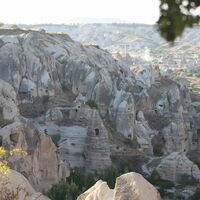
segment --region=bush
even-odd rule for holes
[[[61,180],[59,183],[52,185],[52,187],[46,192],[43,193],[50,198],[52,200],[73,200],[77,198],[77,197],[88,189],[96,183],[96,181],[100,179],[105,181],[108,183],[109,187],[114,188],[115,182],[117,177],[124,173],[124,171],[128,172],[128,168],[119,169],[117,166],[113,165],[99,173],[94,173],[86,172],[82,169],[78,168],[72,170],[71,175],[65,180]]]
[[[57,61],[61,64],[66,64],[67,63],[67,59],[65,58],[63,58]]]
[[[67,192],[67,185],[65,181],[63,180],[62,179],[59,183],[52,185],[51,189],[44,193],[47,196],[52,200],[65,200],[65,199]]]
[[[179,182],[184,185],[196,185],[198,182],[199,184],[198,180],[193,177],[190,176],[186,174],[183,174],[180,178]]]
[[[159,189],[158,189],[160,193],[161,197],[165,197],[167,196],[171,198],[172,198],[172,195],[174,195],[170,193],[165,190],[170,189],[174,187],[175,186],[174,183],[168,180],[165,180],[161,179],[161,178],[157,171],[155,170],[154,170],[151,175],[151,176],[147,178],[148,181],[155,186],[155,185],[159,187]]]
[[[194,161],[194,162],[198,167],[200,170],[200,161]]]
[[[162,146],[160,145],[157,145],[153,146],[153,152],[155,156],[160,156],[158,157],[163,156]]]
[[[200,188],[197,188],[194,194],[194,195],[191,196],[189,200],[199,200],[200,198]]]
[[[42,95],[42,103],[45,104],[49,102],[50,98],[48,95],[44,95],[43,97]]]
[[[61,180],[59,183],[52,185],[51,189],[46,192],[43,193],[50,198],[52,200],[72,200],[76,199],[79,194],[80,194],[78,186],[72,181],[70,182],[66,182],[65,180]]]
[[[98,105],[96,104],[94,100],[89,100],[85,103],[88,105],[92,108],[94,108],[98,109]]]
[[[114,188],[116,180],[116,178],[122,174],[124,173],[118,169],[115,165],[113,165],[111,166],[107,169],[103,171],[103,172],[98,175],[98,179],[101,179],[107,182],[107,183],[110,188]]]
[[[58,184],[54,184],[46,193],[43,194],[47,195],[51,200],[73,200],[77,198],[77,197],[88,189],[95,184],[97,180],[101,180],[106,181],[108,185],[110,188],[114,188],[116,180],[116,178],[125,173],[132,171],[128,166],[117,167],[116,165],[112,165],[106,169],[101,172],[97,172],[89,173],[91,172],[86,172],[82,169],[78,168],[72,170],[70,177],[69,177],[65,180],[61,180]],[[159,187],[159,190],[162,196],[166,196],[171,197],[173,194],[170,193],[165,190],[174,187],[174,184],[170,181],[161,179],[157,171],[155,170],[148,179],[148,181],[155,185]]]

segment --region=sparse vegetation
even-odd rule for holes
[[[48,103],[50,99],[49,95],[44,95],[40,98],[42,99],[42,103],[44,104]]]
[[[192,198],[191,196],[189,200],[199,200],[200,198],[200,188],[197,188],[193,196],[192,194]]]
[[[85,103],[88,105],[92,108],[94,108],[98,109],[98,105],[96,104],[94,100],[89,100]]]
[[[21,149],[22,148],[17,148],[9,151],[5,150],[1,145],[0,150],[0,179],[5,175],[9,173],[10,171],[10,169],[7,164],[7,160],[9,157],[21,154],[23,156],[27,155],[28,154]]]
[[[153,148],[153,152],[155,156],[163,156],[163,153],[162,146],[158,144],[156,145],[154,145]]]
[[[67,63],[67,59],[65,58],[61,58],[63,59],[59,59],[58,62],[61,64],[66,64]]]
[[[196,161],[198,160],[194,161],[194,162],[198,167],[200,170],[200,161]]]
[[[180,178],[179,183],[185,185],[195,185],[199,183],[199,181],[193,177],[190,176],[186,174],[183,174]]]
[[[101,172],[97,173],[98,172],[89,173],[91,172],[86,172],[82,169],[78,168],[72,170],[71,175],[66,180],[62,180],[58,183],[53,185],[47,192],[43,193],[50,198],[52,200],[72,200],[76,199],[78,195],[79,195],[88,189],[95,184],[97,180],[102,180],[107,182],[110,188],[114,188],[116,179],[119,176],[123,174],[132,171],[127,167],[117,167],[116,165],[112,165],[106,169]]]
[[[161,179],[160,175],[159,174],[156,170],[154,170],[151,175],[151,176],[146,179],[155,186],[157,186],[160,188],[158,189],[162,197],[167,196],[171,198],[172,194],[166,191],[168,189],[170,189],[174,187],[175,186],[174,183],[168,180],[165,180]]]

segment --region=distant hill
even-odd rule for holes
[[[151,60],[154,64],[158,64],[164,69],[180,67],[186,68],[190,68],[199,67],[200,59],[200,26],[193,27],[192,29],[186,29],[182,37],[177,39],[173,46],[168,44],[158,33],[155,26],[151,25],[139,24],[117,23],[91,23],[89,24],[73,24],[69,25],[65,24],[50,24],[28,25],[18,25],[19,27],[28,28],[38,28],[46,30],[48,32],[64,32],[69,34],[72,39],[80,42],[86,44],[95,44],[113,53],[118,52],[122,54],[128,54],[134,57],[144,58],[147,48],[152,58]],[[92,18],[90,22],[94,21]]]

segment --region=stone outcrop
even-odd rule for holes
[[[113,199],[113,195],[114,191],[108,187],[107,183],[100,180],[96,182],[95,185],[90,188],[78,197],[77,200],[111,200]]]
[[[15,119],[19,114],[18,107],[17,108],[18,103],[17,101],[16,94],[12,86],[6,82],[0,79],[0,127],[4,126],[14,121]]]
[[[66,167],[63,162],[59,159],[57,154],[57,150],[50,137],[44,134],[39,133],[37,129],[28,121],[25,123],[19,122],[15,122],[1,129],[0,136],[2,137],[3,145],[6,148],[11,150],[15,148],[20,148],[24,150],[29,155],[25,156],[9,157],[9,164],[11,168],[16,170],[24,175],[34,187],[36,189],[41,191],[50,187],[52,183],[57,183],[61,178],[70,175]]]
[[[2,178],[1,176],[0,189],[0,199],[3,200],[51,200],[40,193],[35,191],[28,181],[24,176],[17,172],[13,170],[12,169],[8,175]]]
[[[110,189],[109,188],[106,182],[100,181],[98,181],[95,185],[85,192],[78,197],[77,200],[129,200],[160,200],[160,195],[158,191],[147,181],[139,174],[132,172],[123,175],[117,178],[114,190]]]
[[[193,178],[199,181],[200,179],[200,171],[197,165],[195,164],[191,161],[182,153],[176,152],[174,152],[169,155],[161,160],[161,162],[157,167],[156,169],[162,179],[169,180],[175,182],[181,182],[183,176],[188,176],[189,178]]]
[[[90,117],[91,117],[89,126],[88,130],[88,134],[84,153],[86,158],[86,168],[90,169],[91,170],[99,170],[104,169],[108,167],[112,164],[110,156],[110,146],[109,142],[107,129],[105,127],[100,117],[98,112],[95,110],[91,110],[91,112]]]

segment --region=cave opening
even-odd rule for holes
[[[99,129],[97,128],[96,127],[95,132],[96,136],[99,136]]]

